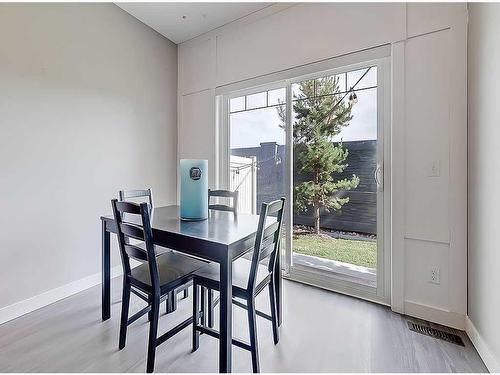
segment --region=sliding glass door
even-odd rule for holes
[[[291,250],[291,274],[301,280],[330,288],[337,288],[353,294],[385,301],[384,214],[383,166],[384,162],[384,127],[383,64],[378,60],[298,78],[291,81],[292,100],[293,158],[293,218]]]
[[[262,203],[278,199],[286,195],[285,170],[286,152],[286,132],[281,113],[286,101],[286,88],[278,86],[229,99],[229,189],[239,191],[239,212],[259,214]]]
[[[232,92],[222,97],[223,147],[223,185],[240,193],[239,212],[259,213],[261,204],[285,196],[287,200],[283,253],[286,275],[299,281],[385,303],[389,302],[389,255],[385,248],[386,220],[388,209],[387,191],[384,187],[384,166],[388,164],[389,156],[385,141],[388,107],[388,59],[377,59],[291,78],[270,84]]]

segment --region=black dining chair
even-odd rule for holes
[[[228,211],[230,212],[237,213],[238,201],[238,191],[218,190],[213,190],[209,189],[208,192],[209,205],[209,209],[224,211]],[[212,197],[215,198],[227,198],[232,200],[232,205],[221,204],[219,203],[211,204],[210,202]]]
[[[119,202],[126,201],[137,203],[142,203],[146,201],[150,210],[150,214],[153,207],[153,196],[152,189],[150,188],[148,189],[122,190],[119,191]],[[157,250],[157,256],[164,252],[170,250],[161,248]]]
[[[135,201],[135,203],[141,203],[145,200],[148,204],[151,211],[154,207],[153,198],[153,192],[151,187],[147,189],[121,190],[119,192],[119,201]],[[174,297],[181,292],[183,293],[183,298],[187,298],[190,285],[189,284],[171,294],[170,298],[167,299],[167,303],[166,310],[167,312],[176,310],[177,306],[177,298]],[[172,250],[169,249],[157,247],[157,256]]]
[[[274,276],[276,260],[280,252],[280,243],[285,197],[281,199],[270,203],[263,203],[261,210],[251,262],[244,258],[240,258],[233,262],[233,285],[232,289],[233,297],[243,299],[245,304],[233,298],[233,304],[247,310],[249,324],[250,344],[235,338],[232,339],[232,344],[250,351],[252,356],[252,366],[254,372],[260,372],[256,321],[256,315],[270,320],[272,324],[274,343],[278,344],[279,339],[276,294]],[[193,285],[193,352],[199,348],[199,333],[203,333],[219,339],[219,332],[203,323],[204,308],[200,309],[198,294],[201,292],[203,297],[203,288],[220,291],[219,264],[211,263],[194,272]],[[255,299],[258,294],[268,287],[271,313],[270,315],[255,309]],[[276,217],[275,221],[267,226],[267,219],[271,216]],[[260,264],[265,260],[267,265]]]
[[[126,341],[127,327],[146,313],[150,313],[150,324],[148,344],[147,367],[147,372],[153,372],[154,367],[156,347],[192,323],[192,315],[161,336],[157,337],[160,303],[167,298],[172,291],[192,281],[193,273],[208,263],[171,251],[157,256],[155,249],[149,209],[147,203],[118,202],[115,198],[112,202],[113,213],[117,228],[117,233],[123,269],[123,284],[122,305],[119,340],[119,350],[124,349]],[[147,306],[129,318],[129,308],[131,292],[146,302]],[[134,268],[130,268],[130,257],[142,260],[144,263]],[[145,243],[145,247],[140,247],[125,240],[132,239]]]
[[[208,201],[209,203],[208,208],[212,210],[232,212],[236,214],[238,210],[238,191],[220,190],[214,190],[208,189]],[[206,290],[202,290],[202,304],[204,308],[204,304],[205,298],[208,302],[207,309],[207,313],[208,325],[211,329],[214,325],[214,310],[216,306],[219,302],[219,297],[215,298],[214,295],[213,290],[209,289],[207,299],[205,295]],[[226,198],[230,200],[230,204],[223,204],[219,202],[211,204],[211,197],[216,198]],[[201,321],[205,322],[205,316],[203,316]]]

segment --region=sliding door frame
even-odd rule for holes
[[[391,92],[390,45],[376,48],[334,58],[272,74],[216,88],[218,115],[219,146],[220,186],[227,189],[229,185],[230,170],[229,166],[230,148],[230,120],[229,101],[233,98],[286,87],[286,159],[285,163],[286,209],[285,213],[286,236],[284,258],[284,276],[297,281],[384,304],[390,305],[391,268],[390,229],[390,185],[390,152],[391,114],[390,110]],[[377,195],[377,288],[371,288],[351,281],[312,270],[305,267],[293,266],[292,234],[293,230],[293,146],[292,115],[293,97],[291,85],[301,81],[368,67],[377,65],[377,158],[383,171],[382,190]]]

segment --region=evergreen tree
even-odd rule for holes
[[[343,205],[349,202],[349,197],[339,193],[356,188],[359,183],[359,179],[355,174],[349,179],[336,180],[333,175],[342,173],[347,166],[345,162],[349,152],[341,143],[332,143],[333,137],[339,134],[343,128],[347,127],[352,118],[351,112],[352,104],[344,102],[338,103],[342,97],[338,83],[338,78],[331,76],[316,80],[307,80],[298,84],[298,93],[295,93],[293,107],[295,118],[293,126],[294,151],[296,167],[301,174],[306,177],[306,181],[302,182],[295,186],[294,200],[294,206],[297,211],[302,212],[312,206],[314,221],[314,229],[316,234],[320,234],[320,217],[321,209],[328,211],[340,210]],[[277,109],[283,125],[285,121],[285,108],[283,104]]]

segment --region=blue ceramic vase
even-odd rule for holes
[[[180,218],[183,220],[203,220],[208,218],[208,160],[186,159],[180,159]]]

